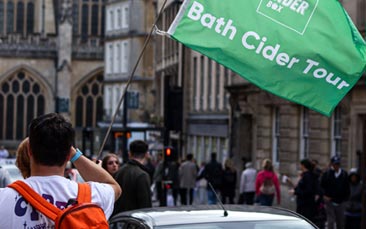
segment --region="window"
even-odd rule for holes
[[[273,111],[272,130],[272,159],[273,163],[278,163],[279,161],[279,154],[280,146],[279,148],[280,130],[280,122],[279,109],[277,106]]]
[[[122,65],[121,72],[124,73],[128,73],[129,71],[129,51],[130,53],[129,41],[123,41],[122,43],[122,47],[121,51],[122,53],[121,55],[122,59],[120,64]]]
[[[301,119],[300,131],[300,159],[308,158],[309,156],[309,109],[302,107]]]
[[[109,12],[109,16],[110,22],[109,20],[110,24],[109,22],[110,27],[109,28],[110,30],[114,30],[114,14],[113,10],[110,10]]]
[[[119,7],[117,10],[117,27],[120,28],[122,27],[122,15],[121,10]]]
[[[194,57],[193,60],[193,75],[192,73],[193,79],[193,109],[195,110],[199,110],[197,109],[198,105],[198,88],[197,71],[197,57]]]
[[[230,85],[231,81],[231,74],[229,69],[228,68],[224,68],[224,86],[226,86]],[[229,109],[229,94],[230,93],[226,92],[224,94],[224,108],[225,110]]]
[[[216,106],[216,110],[219,110],[220,108],[220,99],[223,95],[224,96],[220,91],[220,90],[222,87],[221,83],[220,85],[221,80],[221,76],[220,71],[221,67],[220,64],[216,63],[216,78],[215,76],[216,82],[216,88],[215,92],[216,96],[215,95],[216,103],[215,101]]]
[[[45,113],[46,108],[44,95],[46,94],[45,90],[36,79],[26,72],[20,71],[9,77],[10,78],[0,84],[0,126],[2,127],[0,130],[0,139],[13,140],[21,140],[27,135],[27,127],[34,118]],[[17,116],[13,116],[16,112]]]
[[[113,73],[114,65],[113,61],[114,62],[113,44],[110,44],[109,47],[109,64],[108,73]]]
[[[104,100],[105,106],[104,106],[106,110],[105,109],[105,113],[107,117],[107,119],[111,118],[112,114],[112,109],[111,111],[112,103],[112,94],[113,94],[112,90],[112,86],[107,86],[106,88],[105,86]]]
[[[30,2],[27,5],[27,26],[26,30],[28,34],[32,34],[34,31],[34,3]]]
[[[205,84],[204,73],[205,59],[203,55],[201,55],[200,60],[200,76],[199,74],[200,80],[200,98],[199,109],[201,110],[203,109],[204,99],[204,89]]]
[[[75,127],[96,127],[97,123],[98,122],[102,121],[103,115],[103,75],[99,74],[94,76],[78,89],[76,96],[76,101],[75,106],[76,114],[75,121],[76,119]]]
[[[117,43],[115,45],[114,55],[115,53],[114,62],[115,60],[114,67],[113,73],[120,73],[121,64],[120,62],[121,50],[120,45],[121,44]]]
[[[14,3],[11,1],[9,1],[7,5],[7,33],[13,33],[14,31]]]
[[[24,3],[20,1],[20,2],[17,3],[17,15],[16,28],[16,32],[19,33],[23,33],[24,23]]]
[[[86,40],[88,35],[88,17],[89,11],[88,6],[87,4],[83,4],[82,8],[82,12],[81,29],[81,33],[83,40]]]
[[[129,26],[129,8],[128,4],[126,4],[122,7],[123,11],[123,19],[122,28],[128,28]]]
[[[341,114],[341,108],[339,107],[337,107],[334,112],[333,116],[332,117],[332,135],[331,156],[337,155],[341,156],[341,147],[342,137]]]
[[[211,103],[212,105],[213,96],[212,89],[213,83],[212,66],[212,61],[213,60],[209,59],[206,61],[208,62],[207,73],[207,96],[206,100],[207,102],[207,106],[208,110],[211,110],[212,108]]]
[[[4,33],[4,5],[3,1],[0,0],[0,34]]]
[[[117,73],[121,73],[121,67],[122,69],[121,60],[121,46],[118,42],[116,45],[116,51],[115,49],[116,57],[116,65],[115,63],[116,71]]]
[[[91,26],[91,35],[93,36],[97,36],[98,34],[98,25],[99,19],[98,21],[99,17],[99,9],[98,5],[94,4],[92,7],[92,16],[91,21],[92,19]]]

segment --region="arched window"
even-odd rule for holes
[[[98,35],[98,30],[99,14],[99,9],[98,5],[94,4],[92,7],[92,16],[91,21],[92,19],[91,26],[91,35],[96,36]]]
[[[75,107],[75,127],[96,127],[97,123],[98,122],[102,121],[103,115],[103,76],[104,75],[100,74],[93,77],[89,80],[77,90],[76,96]]]
[[[20,2],[17,3],[17,15],[16,28],[16,32],[19,33],[23,33],[24,23],[24,3],[20,1]]]
[[[7,4],[7,33],[13,33],[14,31],[14,5],[13,1],[9,1]]]
[[[28,34],[32,34],[34,31],[34,3],[30,2],[27,5],[27,32]]]
[[[31,121],[37,116],[44,114],[46,109],[44,93],[45,95],[45,91],[41,86],[31,75],[24,71],[20,71],[11,76],[5,81],[0,84],[0,127],[1,125],[0,134],[0,139],[13,140],[21,140],[26,136],[27,128]]]

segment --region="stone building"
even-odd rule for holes
[[[198,161],[203,161],[209,159],[209,153],[215,151],[219,153],[219,160],[229,157],[233,158],[238,170],[242,169],[242,158],[254,162],[256,168],[261,169],[262,159],[269,158],[274,162],[276,170],[280,175],[285,174],[295,179],[298,177],[299,161],[305,157],[317,160],[322,169],[327,168],[331,156],[338,154],[342,159],[342,166],[347,170],[353,167],[359,167],[361,152],[366,152],[366,103],[365,76],[361,79],[336,108],[330,118],[291,102],[282,99],[262,90],[226,69],[198,53],[194,52],[164,37],[157,41],[157,47],[162,47],[162,51],[157,50],[157,80],[160,91],[158,103],[160,108],[164,109],[164,79],[167,78],[171,85],[177,85],[183,92],[183,108],[182,127],[180,135],[182,154],[193,152]],[[366,1],[340,1],[344,6],[359,30],[365,35],[366,11]],[[181,1],[170,1],[165,12],[166,16],[158,29],[166,31],[175,16]],[[288,188],[284,185],[282,189],[283,201],[283,206],[292,208],[295,204],[288,195]],[[162,109],[159,115],[167,114]]]
[[[11,150],[15,149],[17,145],[27,134],[27,127],[30,121],[36,116],[50,112],[60,112],[69,118],[76,129],[76,143],[87,155],[96,150],[99,142],[98,134],[94,133],[98,122],[103,119],[104,41],[104,0],[62,0],[58,1],[44,0],[0,0],[0,123],[0,141]]]
[[[146,39],[151,29],[155,19],[155,7],[153,0],[111,0],[106,2],[106,25],[105,48],[104,108],[105,112],[105,123],[101,127],[109,125],[112,118],[115,113],[117,114],[108,148],[110,151],[119,152],[127,147],[124,128],[132,128],[134,124],[146,124],[145,126],[149,123],[154,103],[154,97],[152,93],[153,78],[154,74],[153,42],[149,42],[137,67],[125,98],[117,113],[116,111],[120,99],[124,92],[130,76],[133,69],[143,48]],[[141,133],[146,133],[145,129],[141,129]],[[132,139],[134,136],[134,132],[132,132]]]
[[[333,155],[341,155],[342,167],[348,170],[354,167],[360,167],[361,153],[366,151],[366,102],[365,77],[362,77],[355,87],[349,92],[336,108],[330,118],[299,105],[282,99],[260,89],[254,85],[236,78],[227,89],[230,93],[231,105],[231,139],[236,139],[231,146],[236,155],[245,145],[249,143],[250,158],[260,170],[261,161],[265,158],[270,158],[274,163],[279,176],[285,174],[295,179],[298,175],[300,159],[308,158],[317,160],[321,169],[326,169]],[[359,30],[365,36],[366,6],[365,1],[343,1],[344,6]],[[284,185],[282,191],[283,206],[294,207],[294,203],[288,196],[288,187]]]

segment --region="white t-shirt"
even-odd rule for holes
[[[43,228],[54,228],[54,222],[38,212],[29,204],[12,188],[6,188],[1,191],[0,200],[0,228],[26,228],[30,229]],[[38,176],[34,176],[25,180],[26,183],[31,186],[34,190],[56,206],[62,210],[65,206],[69,199],[76,198],[78,190],[78,186],[76,182],[70,180],[60,176],[48,176],[44,177]],[[98,205],[103,209],[107,219],[109,218],[113,211],[115,198],[114,191],[110,185],[93,182],[88,182],[91,186],[92,198],[92,202]]]

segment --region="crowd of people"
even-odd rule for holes
[[[151,160],[148,149],[148,145],[142,140],[134,140],[129,147],[129,160],[122,164],[119,157],[115,154],[111,153],[104,156],[103,160],[96,163],[86,157],[77,149],[72,146],[74,139],[74,131],[69,123],[59,114],[51,113],[37,118],[30,123],[29,137],[22,141],[16,153],[16,163],[28,185],[58,206],[62,206],[77,195],[78,191],[77,181],[65,173],[71,168],[76,168],[84,180],[90,185],[92,192],[91,201],[101,206],[107,218],[124,211],[152,207],[152,193],[156,192],[156,198],[161,206],[173,205],[212,204],[223,203],[271,206],[276,198],[277,204],[281,204],[281,195],[279,174],[274,170],[271,160],[267,159],[263,160],[260,171],[256,170],[251,162],[245,163],[245,167],[242,172],[237,171],[231,159],[226,159],[223,164],[217,160],[217,153],[211,153],[210,161],[197,164],[192,154],[187,154],[184,160],[166,161],[161,153],[156,155],[156,160]],[[338,155],[331,158],[329,167],[323,171],[317,167],[317,161],[306,159],[301,160],[299,166],[301,170],[297,179],[293,181],[286,176],[282,177],[282,182],[289,187],[289,194],[296,196],[296,211],[314,223],[320,228],[350,228],[360,228],[362,188],[360,173],[355,169],[351,169],[348,174],[341,166],[341,160]],[[0,200],[2,217],[0,224],[12,228],[23,226],[34,228],[44,225],[53,225],[53,222],[45,217],[35,217],[32,208],[28,207],[23,198],[19,198],[19,194],[11,188],[6,188],[1,191]]]

